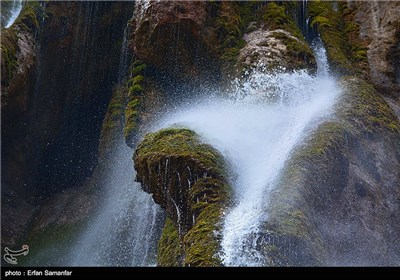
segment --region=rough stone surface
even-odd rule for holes
[[[212,71],[215,66],[211,63],[215,62],[216,53],[212,50],[216,48],[212,44],[214,36],[209,22],[210,18],[207,9],[209,3],[197,1],[141,1],[137,3],[137,13],[133,19],[132,24],[134,31],[131,40],[131,46],[135,54],[144,62],[151,65],[164,74],[175,79],[191,79],[192,83],[195,77],[207,75],[212,78]]]
[[[33,1],[26,4],[15,24],[9,30],[2,30],[2,54],[4,54],[3,43],[9,48],[9,53],[15,51],[15,63],[11,54],[7,60],[2,60],[2,72],[9,74],[2,76],[2,197],[9,197],[9,201],[20,200],[22,205],[32,205],[30,211],[25,211],[26,207],[16,208],[14,204],[6,205],[8,201],[3,201],[4,217],[26,216],[36,208],[42,206],[46,200],[59,191],[82,184],[92,173],[97,163],[97,149],[102,122],[116,76],[122,46],[116,42],[122,38],[124,27],[130,14],[125,3],[75,2],[47,2],[42,6]],[[23,235],[31,223],[25,223],[25,219],[13,219],[12,223],[20,223],[21,228],[16,238],[4,235],[17,225],[2,223],[2,244],[10,244]]]
[[[370,72],[371,80],[381,93],[390,95],[399,96],[400,88],[400,58],[399,54],[400,40],[400,1],[358,1],[353,4],[356,5],[356,16],[355,21],[360,25],[360,38],[368,44],[368,49],[367,54],[370,67]]]
[[[245,69],[266,69],[271,70],[275,68],[290,70],[304,68],[314,70],[316,69],[315,59],[309,46],[304,42],[295,37],[288,32],[282,29],[278,29],[270,31],[261,29],[259,29],[243,36],[246,41],[246,46],[240,50],[240,54],[238,60],[239,65],[244,66]],[[305,51],[302,53],[291,53],[287,42],[301,46]]]
[[[398,265],[400,261],[398,238],[400,231],[399,227],[400,171],[400,125],[394,113],[386,103],[370,85],[354,77],[349,77],[342,80],[343,93],[337,105],[338,111],[336,119],[322,125],[318,129],[290,159],[279,188],[272,193],[269,209],[270,220],[264,226],[264,233],[258,242],[263,246],[267,261],[273,265]]]

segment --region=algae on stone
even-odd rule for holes
[[[128,146],[133,147],[134,138],[138,128],[140,120],[139,115],[141,111],[141,99],[143,95],[144,90],[143,86],[144,82],[144,76],[146,68],[146,64],[139,60],[135,60],[131,65],[130,78],[127,82],[127,92],[128,90],[127,104],[125,110],[125,116],[124,135],[126,142]]]
[[[164,208],[170,220],[166,222],[162,238],[159,243],[159,265],[166,266],[174,265],[195,266],[221,266],[221,261],[218,253],[220,249],[220,240],[219,231],[223,210],[228,206],[230,194],[227,165],[219,152],[209,145],[202,143],[199,135],[189,129],[181,128],[167,128],[156,132],[147,134],[137,148],[135,152],[135,168],[137,172],[137,180],[142,183],[144,190],[153,194],[154,201]],[[172,252],[179,255],[172,257],[167,254]]]

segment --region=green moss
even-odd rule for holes
[[[26,2],[20,14],[17,19],[11,27],[7,29],[2,28],[1,33],[2,40],[1,41],[1,61],[2,83],[2,87],[7,87],[11,81],[14,74],[18,66],[17,55],[19,51],[18,40],[19,34],[22,32],[26,32],[32,35],[39,27],[37,18],[39,14],[43,12],[38,2],[30,1]]]
[[[290,16],[286,14],[286,5],[279,5],[273,2],[269,2],[264,8],[265,12],[263,16],[263,20],[266,25],[269,29],[273,30],[278,29],[283,29],[287,31],[297,38],[302,39],[303,37],[300,30]]]
[[[136,85],[140,85],[143,81],[144,80],[144,76],[142,75],[137,75],[136,77],[135,75],[132,81],[132,84]]]
[[[17,44],[9,41],[8,40],[5,44],[4,36],[5,37],[3,34],[3,38],[1,46],[1,64],[2,72],[3,78],[2,76],[2,81],[4,81],[3,86],[7,87],[17,67],[16,45]]]
[[[338,8],[334,9],[332,1],[310,1],[308,4],[308,12],[311,19],[310,25],[318,30],[327,50],[327,54],[331,64],[336,71],[341,74],[365,74],[368,67],[366,52],[366,47],[361,40],[359,34],[359,26],[355,23],[354,12],[349,7],[347,2],[342,2],[338,4]]]
[[[201,143],[197,134],[189,129],[181,128],[167,128],[154,133],[147,134],[142,142],[137,146],[135,161],[140,162],[150,158],[154,162],[158,162],[165,157],[179,157],[196,160],[196,163],[208,169],[210,173],[218,175],[219,177],[226,174],[226,170],[225,165],[221,158],[219,152],[209,145]]]
[[[184,237],[185,251],[185,266],[201,266],[206,267],[221,266],[221,260],[218,254],[221,250],[220,243],[220,237],[217,233],[221,230],[221,219],[224,209],[229,201],[230,187],[225,183],[220,180],[211,178],[202,178],[196,182],[190,191],[189,195],[191,204],[191,210],[195,218],[195,224]]]
[[[218,38],[220,42],[219,52],[221,53],[221,58],[224,63],[226,63],[225,68],[230,68],[236,63],[240,48],[242,48],[245,43],[242,37],[242,30],[243,24],[239,7],[239,4],[234,2],[222,2],[220,5],[219,14],[215,22],[215,28],[218,34]]]
[[[139,110],[140,100],[139,98],[135,98],[130,101],[127,105],[125,111],[125,117],[124,136],[128,137],[134,133],[137,127],[138,120],[139,116]]]
[[[364,75],[364,77],[368,77],[369,68],[367,54],[367,48],[368,44],[362,40],[361,41],[360,34],[360,27],[355,21],[355,10],[351,9],[348,2],[344,1],[339,3],[339,7],[343,14],[343,18],[344,30],[346,34],[348,39],[348,43],[350,44],[351,48],[351,59],[354,64],[358,66],[357,73]]]
[[[272,32],[273,36],[278,39],[286,46],[288,55],[286,59],[286,63],[288,66],[295,65],[295,67],[301,69],[306,68],[311,65],[316,65],[315,56],[314,58],[313,52],[307,43],[302,39],[296,39],[287,35],[287,34],[280,32]]]
[[[354,128],[354,132],[369,134],[370,138],[376,135],[385,135],[385,133],[400,133],[400,125],[398,120],[392,109],[388,105],[384,99],[376,92],[372,85],[360,79],[353,77],[345,77],[341,82],[342,87],[344,92],[343,97],[343,103],[345,107],[341,109],[341,113],[349,122]]]
[[[182,266],[183,262],[183,249],[180,240],[179,234],[177,229],[172,220],[166,217],[164,228],[160,239],[158,245],[158,252],[157,259],[158,266],[169,267]]]
[[[103,130],[102,134],[106,132],[106,130],[110,132],[113,129],[123,120],[125,108],[126,93],[125,88],[121,87],[116,87],[113,91],[113,93],[108,107],[106,116],[104,121],[103,122]]]
[[[146,68],[146,64],[139,60],[135,60],[131,66],[131,71],[130,75],[131,77],[126,83],[128,94],[128,100],[127,105],[125,111],[125,115],[124,136],[128,145],[132,145],[133,139],[139,124],[140,119],[141,101],[141,97],[144,91],[144,87],[143,85],[145,80],[144,75]]]
[[[39,24],[38,18],[43,15],[44,12],[42,7],[40,5],[39,1],[27,1],[24,5],[18,17],[15,21],[13,25],[17,25],[27,31],[34,31],[38,29],[40,25]]]
[[[311,1],[308,5],[308,12],[311,17],[311,26],[317,28],[326,47],[328,57],[335,70],[341,73],[352,73],[352,65],[348,55],[349,53],[349,45],[346,39],[345,33],[343,31],[343,27],[341,14],[333,8],[332,2],[324,1]]]
[[[319,157],[324,157],[328,155],[327,153],[331,152],[333,150],[339,150],[341,145],[345,144],[345,139],[347,134],[345,125],[341,123],[335,122],[326,122],[318,127],[318,132],[312,136],[312,144],[308,145],[302,152],[299,156],[305,157],[311,159],[315,159]]]
[[[318,27],[320,28],[324,26],[329,27],[330,27],[330,20],[323,16],[315,16],[311,22],[310,26],[313,27]]]
[[[134,76],[138,75],[143,72],[146,68],[146,64],[140,64],[136,66],[135,66],[132,71],[131,74]]]
[[[367,59],[367,52],[364,50],[356,50],[355,52],[354,59],[358,61],[363,61]]]
[[[227,62],[231,62],[236,63],[237,61],[238,56],[240,52],[240,49],[238,48],[227,48],[222,56],[222,59]]]
[[[147,134],[135,151],[135,165],[137,172],[137,177],[153,196],[154,200],[166,209],[167,214],[174,226],[170,224],[166,225],[164,237],[159,244],[159,249],[162,253],[159,263],[163,265],[208,266],[221,266],[221,261],[218,255],[220,251],[220,224],[223,211],[229,203],[230,187],[227,182],[227,168],[220,153],[210,146],[201,142],[198,135],[193,131],[183,128],[167,128],[154,133]],[[176,207],[182,210],[180,217],[176,213]],[[186,186],[183,182],[190,182]],[[175,174],[179,175],[177,180]]]
[[[129,87],[128,91],[129,95],[139,95],[143,93],[143,87],[139,84],[133,84],[133,85]]]
[[[200,178],[196,183],[191,189],[189,193],[189,199],[191,203],[192,212],[196,217],[203,209],[211,204],[226,204],[229,199],[229,195],[230,191],[229,186],[218,179],[208,178]]]
[[[209,267],[221,266],[222,262],[218,255],[221,249],[220,244],[220,240],[215,236],[217,231],[221,229],[218,225],[222,215],[222,211],[221,207],[215,204],[210,204],[203,209],[198,217],[198,219],[193,227],[184,237],[185,251],[185,259],[184,266]]]

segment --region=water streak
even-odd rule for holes
[[[106,198],[93,220],[89,222],[89,226],[79,238],[69,258],[72,266],[156,266],[156,248],[160,233],[161,223],[159,206],[155,204],[150,195],[141,190],[140,184],[134,181],[135,174],[132,163],[132,157],[133,151],[122,142],[114,151],[112,168],[108,169],[106,179],[102,183]]]
[[[7,22],[5,23],[5,27],[6,29],[10,27],[15,21],[19,15],[22,9],[23,5],[23,1],[21,0],[14,0],[12,1],[13,3],[11,9],[11,15]]]

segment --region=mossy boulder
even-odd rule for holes
[[[270,2],[256,12],[259,23],[255,22],[255,30],[251,31],[244,35],[245,45],[240,51],[237,67],[239,72],[248,71],[253,69],[266,71],[281,70],[288,71],[302,69],[306,69],[314,73],[316,69],[316,62],[313,52],[295,22],[288,13],[289,5],[283,3],[279,5],[273,2]]]
[[[306,69],[312,72],[316,72],[316,62],[312,50],[304,40],[294,36],[290,33],[282,29],[278,29],[270,31],[259,29],[244,36],[247,43],[245,47],[240,50],[237,67],[242,72],[255,70],[262,71],[267,71],[282,70],[286,71]]]
[[[191,266],[218,266],[222,264],[218,254],[220,247],[220,238],[219,234],[222,212],[229,202],[230,187],[228,181],[227,166],[221,154],[209,145],[202,143],[199,136],[193,131],[182,128],[170,128],[148,134],[136,149],[134,159],[137,172],[137,180],[141,182],[145,191],[153,194],[153,199],[165,209],[170,220],[167,219],[162,237],[159,244],[159,266],[174,266],[178,265]],[[175,256],[169,256],[172,252]]]
[[[398,239],[400,231],[398,213],[400,209],[400,136],[399,123],[393,112],[383,98],[379,96],[370,84],[355,77],[346,77],[339,81],[343,91],[337,102],[336,117],[320,125],[292,155],[285,168],[278,188],[272,192],[268,211],[269,219],[264,225],[260,245],[268,263],[274,265],[306,266],[313,265],[397,265],[400,260]]]

